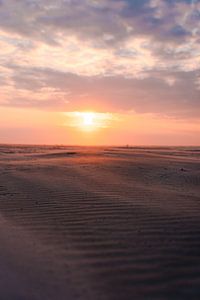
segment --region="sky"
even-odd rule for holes
[[[200,145],[200,0],[0,0],[0,143],[13,143],[103,145],[107,144],[118,145]]]

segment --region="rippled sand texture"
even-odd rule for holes
[[[107,148],[2,146],[0,148],[0,299],[11,300],[53,299],[64,300],[82,299],[87,300],[116,299],[200,299],[200,148]]]

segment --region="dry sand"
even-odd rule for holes
[[[0,145],[0,299],[5,300],[69,300],[79,299],[90,300],[111,299],[115,300],[122,299],[200,299],[200,148],[103,148],[12,146]]]

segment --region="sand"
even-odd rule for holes
[[[200,148],[186,147],[147,148],[143,147],[128,148],[104,147],[14,146],[0,145],[0,299],[5,300],[54,300],[79,299],[90,300],[111,299],[115,300],[122,299],[200,299]]]

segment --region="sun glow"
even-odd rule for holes
[[[82,113],[83,121],[83,126],[89,126],[87,127],[92,126],[90,127],[94,126],[95,126],[95,113],[91,112],[84,112],[86,113]]]
[[[67,123],[66,124],[67,126],[74,127],[82,131],[95,131],[99,129],[106,128],[110,127],[113,119],[113,115],[110,113],[100,113],[89,111],[85,111],[87,112],[66,112],[65,115],[69,118]]]

